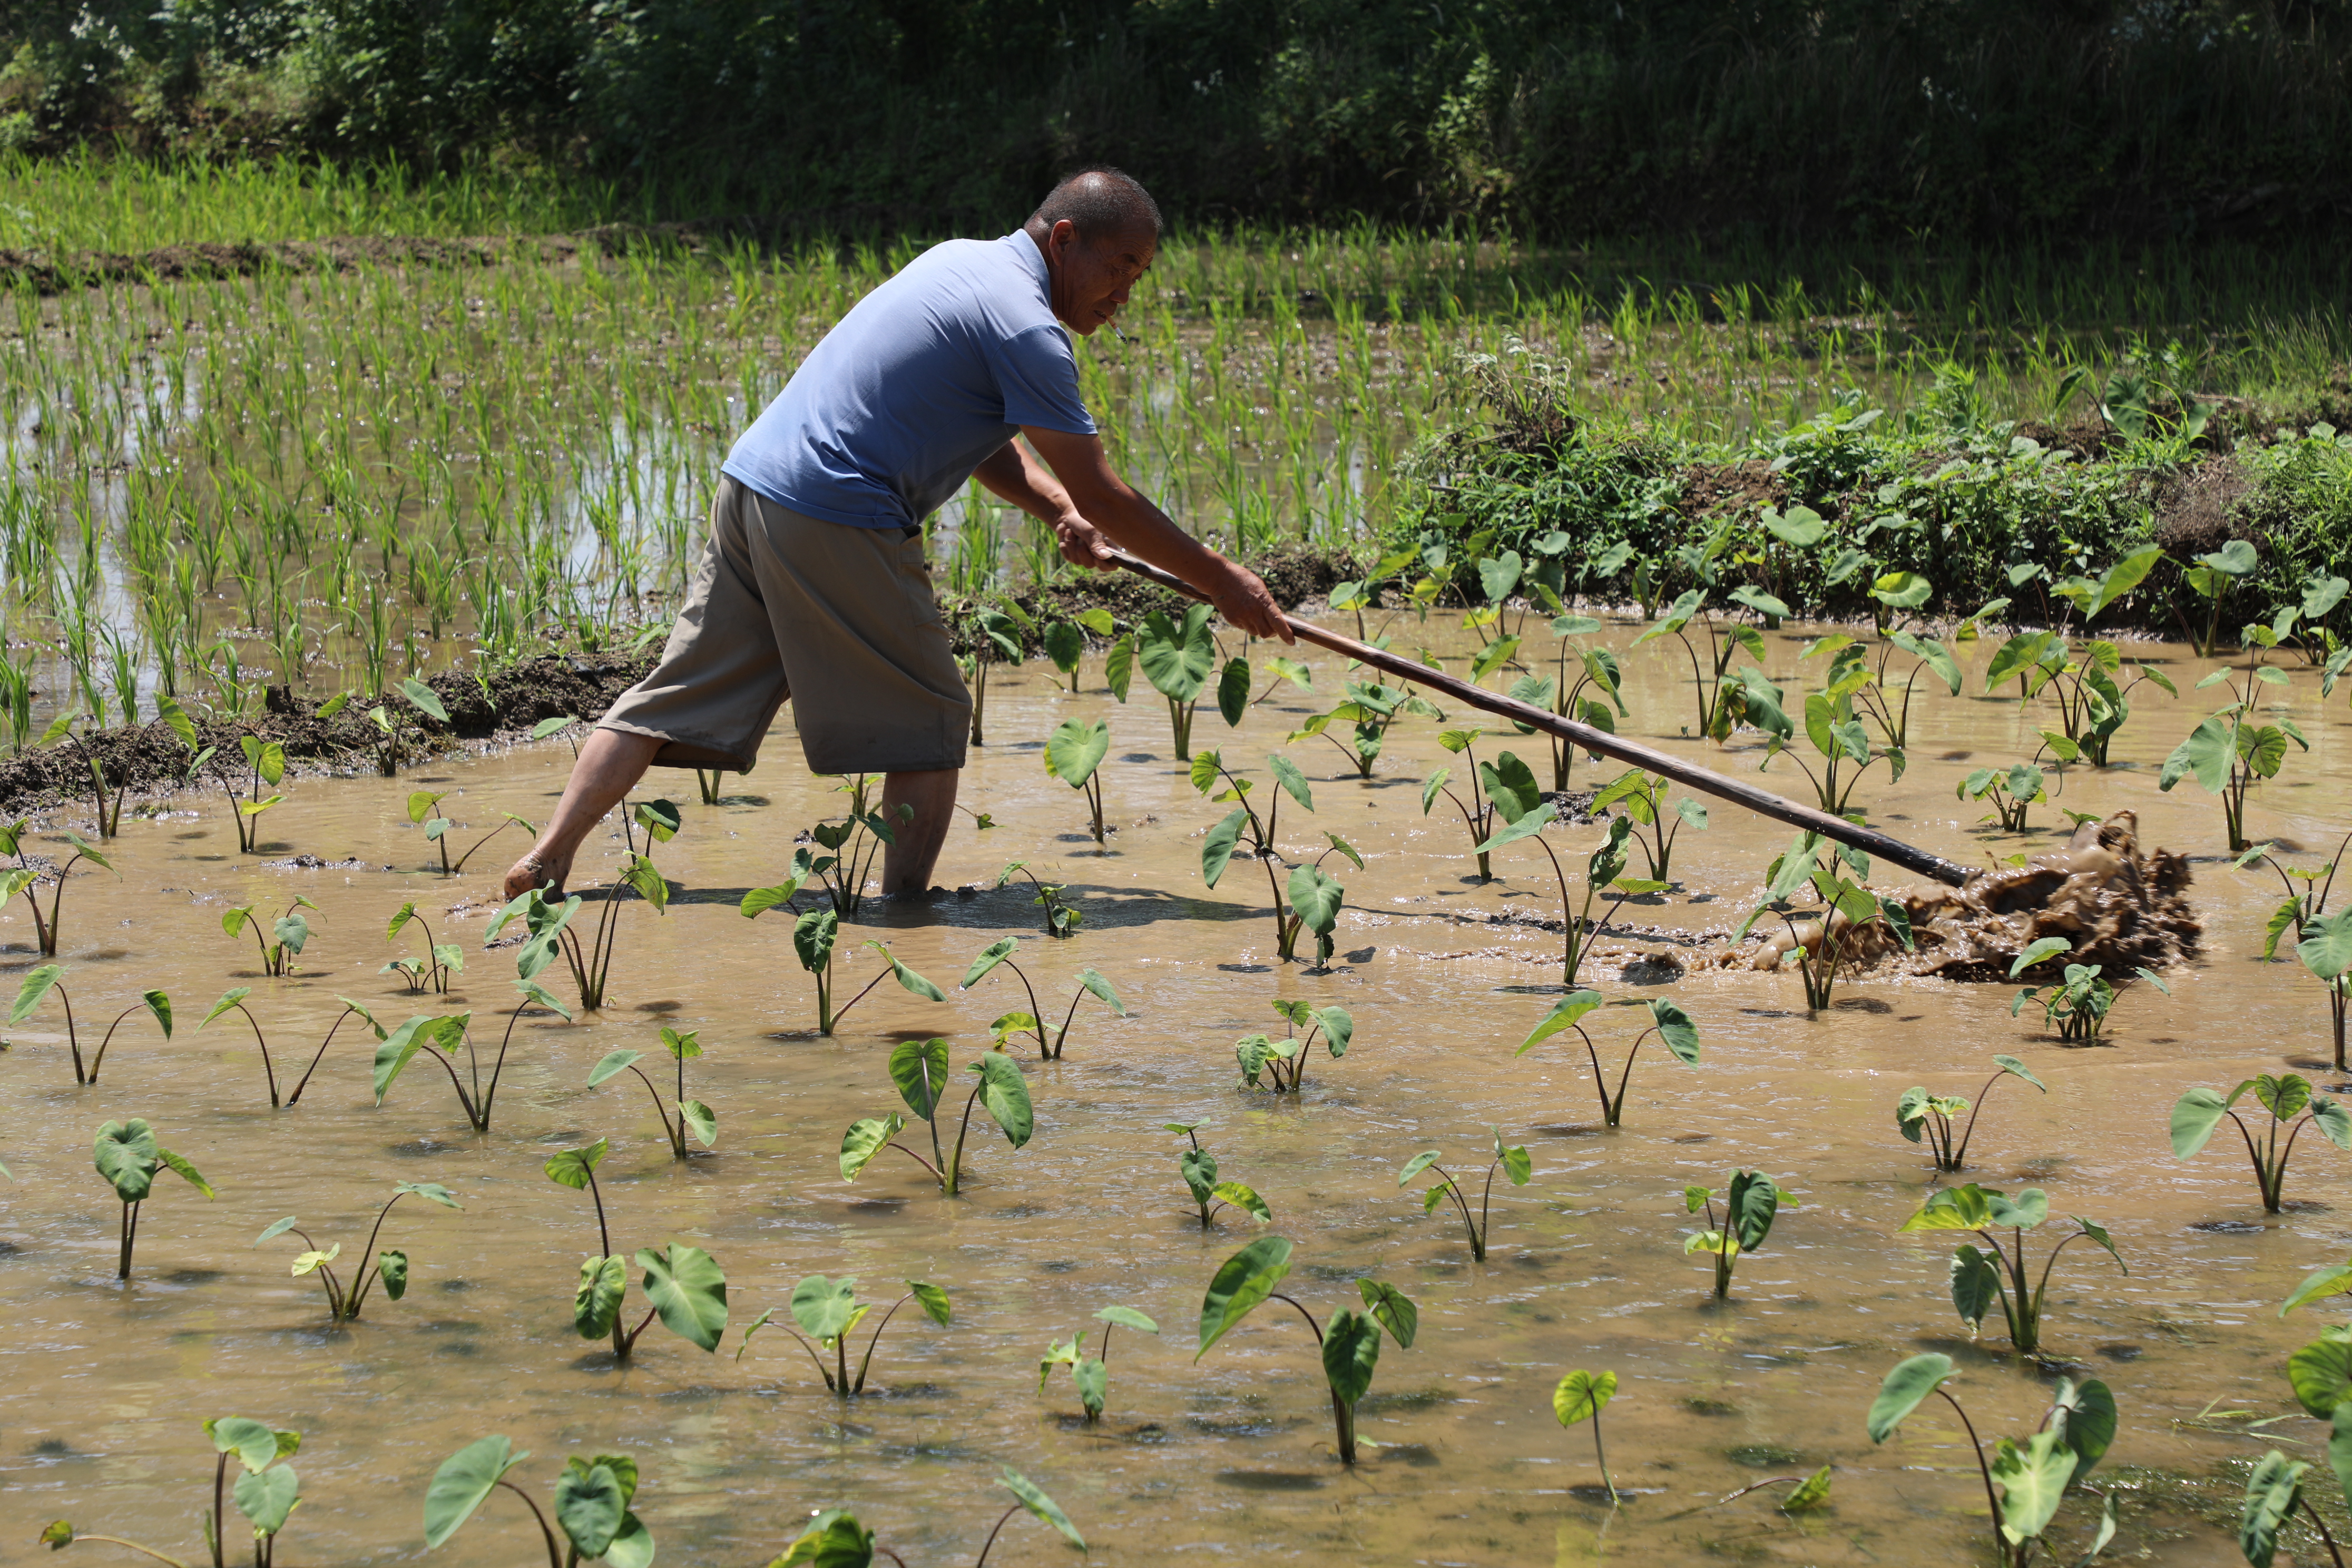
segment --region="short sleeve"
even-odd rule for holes
[[[1008,425],[1040,427],[1079,435],[1093,435],[1097,427],[1081,399],[1074,354],[1067,340],[1058,326],[1038,324],[998,342],[991,357],[1004,406],[1004,420]]]

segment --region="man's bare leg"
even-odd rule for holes
[[[953,816],[961,770],[932,770],[887,773],[881,800],[883,819],[892,825],[898,842],[885,848],[883,887],[885,894],[921,893],[928,890]],[[901,805],[913,807],[913,819],[900,825],[897,810]]]
[[[593,730],[583,745],[562,796],[552,817],[530,851],[506,875],[503,891],[509,900],[551,881],[558,894],[564,889],[578,847],[593,826],[635,787],[665,742],[657,738],[601,728]]]

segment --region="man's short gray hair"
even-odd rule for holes
[[[1041,205],[1031,219],[1050,230],[1055,223],[1066,219],[1072,223],[1080,237],[1092,242],[1145,232],[1156,239],[1162,228],[1162,218],[1157,205],[1138,181],[1115,167],[1096,164],[1064,176]]]

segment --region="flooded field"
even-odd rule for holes
[[[700,805],[690,773],[655,775],[684,823],[652,856],[672,886],[666,911],[624,903],[610,994],[598,1014],[522,1016],[488,1131],[475,1132],[440,1071],[420,1058],[375,1102],[367,1034],[346,1022],[297,1106],[272,1111],[253,1031],[235,1010],[196,1027],[223,990],[244,986],[283,1086],[353,999],[383,1021],[467,1011],[488,1054],[517,1002],[512,945],[484,951],[506,839],[450,879],[404,807],[411,790],[442,790],[461,847],[512,813],[543,818],[572,761],[563,740],[429,763],[399,778],[291,778],[249,856],[214,798],[165,798],[67,886],[59,953],[84,1053],[126,1007],[97,1085],[77,1088],[57,995],[15,1026],[0,1066],[5,1422],[0,1427],[0,1561],[29,1561],[50,1518],[198,1561],[215,1459],[199,1421],[238,1414],[303,1433],[288,1563],[419,1561],[425,1488],[446,1456],[492,1433],[533,1454],[512,1476],[544,1504],[566,1454],[627,1453],[641,1471],[635,1506],[669,1563],[766,1563],[815,1509],[846,1505],[912,1565],[969,1560],[1007,1503],[1003,1465],[1046,1489],[1105,1563],[1990,1563],[1985,1493],[1951,1408],[1930,1400],[1881,1447],[1864,1429],[1881,1377],[1907,1355],[1943,1352],[1979,1435],[2024,1437],[2063,1374],[2112,1386],[2120,1428],[2090,1482],[2117,1497],[2119,1561],[2223,1562],[2246,1466],[2270,1446],[2321,1459],[2326,1431],[2296,1410],[2283,1363],[2339,1311],[2275,1310],[2305,1274],[2352,1251],[2347,1157],[2315,1133],[2297,1144],[2281,1215],[2267,1215],[2229,1128],[2191,1163],[2173,1158],[2167,1118],[2183,1090],[2294,1068],[2332,1086],[2326,992],[2292,956],[2259,961],[2279,879],[2230,865],[2220,803],[2190,779],[2160,793],[2158,766],[2216,701],[2185,647],[2128,645],[2183,693],[2140,689],[2108,768],[2071,767],[2023,833],[1996,832],[1955,786],[2032,754],[2051,710],[1982,693],[1992,639],[1958,645],[1965,696],[1923,680],[1901,782],[1872,767],[1853,801],[1878,828],[1973,866],[2063,845],[2074,813],[2137,812],[2142,842],[2187,854],[2200,952],[2122,991],[2095,1046],[2063,1045],[2015,985],[1870,973],[1810,1013],[1798,975],[1706,963],[1755,905],[1789,832],[1718,803],[1677,838],[1668,887],[1620,908],[1580,978],[1616,1005],[1670,997],[1697,1026],[1696,1065],[1646,1046],[1612,1130],[1572,1033],[1513,1054],[1561,994],[1559,889],[1533,843],[1502,846],[1482,884],[1463,822],[1421,789],[1465,713],[1401,721],[1366,781],[1323,739],[1285,740],[1349,679],[1328,655],[1229,728],[1208,707],[1192,737],[1273,795],[1269,753],[1304,769],[1315,811],[1286,796],[1276,838],[1292,864],[1343,836],[1367,864],[1323,863],[1347,888],[1328,966],[1278,961],[1266,879],[1243,858],[1204,887],[1202,840],[1228,808],[1195,793],[1154,693],[1118,705],[1090,656],[1074,695],[1042,661],[991,676],[988,747],[974,753],[959,822],[929,906],[871,902],[841,931],[835,1005],[882,970],[868,937],[946,993],[935,1003],[885,980],[825,1038],[782,912],[745,920],[743,895],[784,879],[796,836],[843,805],[802,770],[787,710],[759,768]],[[1015,1036],[1036,1130],[1017,1152],[976,1111],[959,1197],[894,1153],[842,1180],[843,1130],[903,1106],[886,1065],[898,1041],[944,1036],[959,1081],[1024,995],[1006,971],[956,989],[973,955],[1005,935],[1055,1020],[1085,967],[1108,978],[1129,1016],[1085,999],[1057,1063]],[[2024,1237],[2034,1268],[2077,1214],[2105,1227],[2120,1257],[2070,1245],[2052,1273],[2040,1362],[2011,1351],[1997,1309],[1974,1343],[1948,1295],[1956,1233],[1896,1234],[1933,1191],[1965,1182],[2048,1190],[2053,1221]],[[551,1154],[597,1142],[613,1249],[704,1247],[727,1273],[728,1329],[712,1354],[655,1324],[625,1366],[572,1326],[579,1260],[602,1249],[589,1197],[541,1173]],[[1333,1456],[1330,1402],[1305,1322],[1274,1301],[1194,1361],[1202,1294],[1222,1260],[1261,1233],[1297,1244],[1286,1292],[1323,1321],[1374,1278],[1418,1305],[1418,1338],[1381,1348],[1351,1469]],[[2310,670],[2276,657],[2290,683],[2266,689],[2311,744],[2251,795],[2248,829],[2291,866],[2319,865],[2341,835],[2347,721]],[[882,1337],[864,1395],[841,1401],[781,1331],[742,1332],[813,1275],[848,1276],[885,1308],[914,1279],[946,1289],[949,1325],[904,1308]],[[403,1201],[379,1240],[411,1258],[407,1292],[337,1328],[291,1235],[253,1239],[289,1213],[353,1275],[373,1215],[399,1182],[444,1184],[463,1212]],[[1599,636],[1624,659],[1627,734],[1753,778],[1762,743],[1690,739],[1687,670],[1624,623]],[[98,1123],[136,1115],[212,1183],[215,1201],[166,1174],[142,1212],[132,1279],[116,1282],[119,1205],[89,1157]],[[1785,1193],[1776,1224],[1717,1302],[1683,1189],[1765,1171]],[[1296,1096],[1238,1087],[1236,1039],[1286,1032],[1274,1002],[1344,1006],[1354,1030],[1343,1059],[1315,1047]],[[716,1145],[679,1160],[636,1078],[585,1082],[616,1047],[669,1065],[661,1028],[698,1032],[685,1091],[716,1112]],[[2015,1055],[2048,1089],[2009,1079],[1990,1094],[1962,1173],[1943,1175],[1895,1123],[1906,1088],[1976,1098],[1998,1053]],[[1487,1257],[1398,1173],[1429,1148],[1476,1194],[1496,1136],[1530,1155],[1528,1184],[1496,1178]],[[1157,1321],[1112,1339],[1104,1419],[1086,1425],[1066,1368],[1038,1387],[1037,1361],[1114,1305]],[[1045,737],[1071,717],[1109,721],[1102,849],[1082,798],[1041,765]],[[1220,1172],[1264,1196],[1270,1225],[1228,1206],[1203,1230],[1165,1123],[1195,1123]],[[537,1561],[521,1502],[500,1493],[432,1560],[481,1565]],[[310,943],[279,978],[221,920],[241,905],[272,919],[298,895],[314,902]],[[1609,1507],[1587,1424],[1562,1430],[1550,1395],[1576,1368],[1621,1380],[1601,1425],[1621,1506]],[[444,998],[382,970],[428,939],[385,924],[409,900],[465,963]],[[992,886],[1013,859],[1068,889],[1080,933],[1048,941],[1025,881]],[[1790,1516],[1743,1486],[1828,1465],[1828,1504]],[[1792,690],[1821,684],[1798,626],[1766,633],[1765,669]],[[1583,1019],[1613,1072],[1647,1007],[1611,1005]],[[1067,1556],[1044,1524],[1016,1516],[991,1562]],[[40,963],[22,899],[0,917],[10,985]],[[2050,1530],[2063,1562],[2087,1548],[2100,1505],[2078,1494]],[[1600,824],[1547,827],[1577,898]],[[1474,756],[1515,751],[1552,784],[1544,742],[1489,731]],[[618,865],[618,828],[581,859],[583,888]],[[27,834],[35,854],[68,853],[68,810]],[[1438,616],[1415,636],[1459,656],[1477,640]],[[139,998],[168,991],[177,1025],[167,1044]],[[1790,757],[1761,782],[1811,799]],[[1571,791],[1616,776],[1579,756]],[[561,963],[539,978],[571,1006]]]

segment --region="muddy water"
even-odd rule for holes
[[[1664,986],[1603,979],[1612,999],[1673,994],[1703,1030],[1697,1069],[1645,1051],[1622,1131],[1602,1131],[1588,1068],[1557,1042],[1510,1056],[1557,990],[1558,933],[1495,919],[1558,910],[1548,863],[1520,845],[1479,885],[1461,824],[1420,811],[1438,725],[1402,725],[1367,784],[1320,740],[1290,748],[1315,781],[1316,816],[1285,807],[1284,843],[1301,851],[1328,826],[1363,848],[1328,972],[1278,963],[1255,867],[1202,888],[1199,837],[1222,813],[1190,790],[1156,696],[1113,704],[1091,660],[1074,697],[1042,665],[996,674],[967,802],[940,879],[982,888],[1017,857],[1069,883],[1088,918],[1076,941],[1043,942],[1025,894],[975,890],[920,910],[877,907],[860,929],[950,990],[943,1005],[884,984],[824,1039],[779,918],[741,919],[741,892],[781,878],[793,834],[836,803],[801,771],[786,713],[760,770],[702,807],[686,773],[661,776],[687,826],[656,858],[679,889],[666,918],[630,904],[607,1009],[577,1024],[525,1020],[489,1135],[476,1137],[425,1061],[373,1105],[366,1055],[346,1029],[297,1110],[268,1110],[259,1053],[236,1016],[194,1029],[215,994],[246,984],[284,1072],[307,1056],[349,994],[393,1018],[443,1009],[383,973],[385,919],[408,898],[470,956],[448,1005],[491,1015],[510,998],[509,955],[479,951],[503,842],[447,881],[402,806],[412,787],[449,788],[462,847],[506,810],[542,816],[572,761],[562,742],[439,763],[404,779],[298,780],[251,858],[210,800],[125,826],[112,877],[78,873],[66,900],[64,960],[84,1037],[152,985],[175,998],[177,1038],[126,1023],[96,1088],[73,1087],[54,1000],[16,1031],[0,1068],[5,1107],[0,1559],[20,1561],[50,1517],[191,1556],[210,1458],[198,1420],[245,1413],[306,1434],[287,1563],[415,1562],[424,1486],[443,1456],[484,1433],[511,1435],[542,1498],[566,1452],[626,1449],[646,1477],[637,1502],[669,1563],[763,1563],[813,1507],[850,1504],[913,1564],[967,1561],[1001,1508],[997,1466],[1014,1466],[1059,1498],[1106,1562],[1583,1563],[1595,1560],[1980,1563],[1984,1501],[1953,1420],[1930,1409],[1874,1449],[1861,1417],[1883,1372],[1924,1347],[1953,1353],[1980,1431],[2021,1434],[2045,1405],[2048,1376],[1991,1342],[1970,1347],[1945,1294],[1948,1241],[1895,1235],[1933,1184],[1927,1152],[1895,1134],[1891,1107],[1907,1085],[1974,1095],[1995,1051],[2021,1055],[2052,1087],[2002,1086],[1978,1130],[1972,1175],[2105,1223],[2131,1268],[2070,1247],[2050,1290],[2048,1352],[2116,1388],[2123,1431],[2101,1476],[2124,1486],[2124,1545],[2159,1563],[2224,1561],[2238,1467],[2268,1443],[2318,1432],[2297,1414],[2253,1439],[2200,1411],[2290,1412],[2282,1360],[2336,1313],[2273,1313],[2302,1275],[2352,1250],[2346,1157],[2305,1139],[2283,1216],[2264,1221],[2247,1168],[2220,1139],[2192,1165],[2170,1158],[2165,1115],[2180,1090],[2325,1057],[2325,998],[2297,968],[2253,962],[2273,890],[2221,857],[2221,810],[2191,784],[2159,795],[2155,766],[2199,711],[2147,689],[2111,770],[2069,772],[2065,806],[2138,812],[2144,842],[2191,851],[2204,954],[2122,997],[2101,1047],[2069,1050],[2008,1011],[2010,988],[1874,976],[1809,1018],[1795,975],[1696,971]],[[1009,973],[953,992],[970,955],[1006,932],[1045,995],[1096,965],[1134,1010],[1124,1023],[1087,1002],[1060,1065],[1027,1060],[1038,1131],[1022,1152],[976,1128],[977,1179],[952,1203],[894,1154],[845,1185],[835,1157],[845,1124],[896,1106],[883,1061],[895,1039],[943,1033],[963,1063],[1019,995]],[[1361,1430],[1381,1447],[1351,1473],[1334,1463],[1319,1366],[1296,1313],[1264,1311],[1194,1365],[1192,1328],[1209,1274],[1252,1230],[1229,1214],[1203,1236],[1187,1204],[1166,1121],[1199,1121],[1226,1175],[1258,1187],[1297,1250],[1291,1290],[1322,1317],[1377,1275],[1420,1302],[1419,1343],[1384,1349]],[[541,1177],[548,1153],[602,1136],[615,1247],[692,1241],[727,1268],[734,1327],[717,1357],[651,1328],[625,1369],[570,1329],[571,1288],[597,1236],[586,1199]],[[2034,835],[1992,837],[1951,790],[1967,767],[2015,761],[2047,717],[1922,694],[1909,774],[1863,789],[1876,824],[1963,861],[2059,843],[2065,819],[2036,807]],[[901,1311],[874,1363],[880,1392],[842,1408],[781,1334],[735,1359],[740,1327],[814,1273],[944,1284],[957,1313],[947,1330]],[[1625,914],[1666,952],[1736,922],[1786,833],[1724,808],[1677,844],[1675,892]],[[336,1331],[287,1239],[248,1245],[283,1214],[353,1257],[393,1182],[446,1183],[464,1214],[404,1202],[383,1238],[413,1258],[410,1294]],[[2347,716],[2300,673],[2286,697],[2315,747],[2256,795],[2254,831],[2318,850],[2342,831]],[[115,1202],[89,1163],[99,1121],[142,1114],[218,1185],[215,1203],[166,1178],[147,1207],[131,1284],[114,1283]],[[1795,1200],[1721,1306],[1683,1237],[1682,1186],[1769,1170]],[[1394,1179],[1412,1152],[1436,1146],[1473,1167],[1494,1126],[1534,1155],[1533,1182],[1497,1192],[1488,1261]],[[1358,1026],[1343,1062],[1318,1056],[1296,1100],[1236,1090],[1232,1045],[1287,997],[1346,1005]],[[719,1112],[717,1150],[676,1163],[635,1078],[583,1089],[588,1068],[616,1046],[656,1051],[661,1024],[701,1031],[688,1089]],[[1038,1395],[1035,1359],[1113,1302],[1150,1313],[1163,1333],[1116,1337],[1106,1423],[1081,1427],[1066,1371]],[[1109,717],[1111,847],[1093,847],[1078,797],[1042,770],[1042,737],[1066,716]],[[1630,732],[1750,773],[1760,752],[1686,741],[1690,692],[1654,645],[1628,654]],[[218,922],[233,904],[282,905],[299,892],[321,907],[295,976],[270,981]],[[1590,1428],[1559,1429],[1548,1394],[1571,1367],[1620,1373],[1603,1430],[1625,1507],[1596,1504]],[[1286,687],[1230,732],[1210,710],[1195,737],[1255,770],[1312,706]],[[530,1523],[503,1494],[436,1559],[466,1565],[534,1562]],[[1833,1506],[1799,1521],[1725,1492],[1834,1464]],[[1051,1560],[1066,1550],[1025,1518],[997,1546],[1006,1562]],[[21,902],[0,926],[10,976],[34,964]],[[2177,647],[2148,648],[2186,690],[2205,668]],[[1549,837],[1579,863],[1600,830],[1566,826]],[[1795,671],[1796,632],[1770,638],[1773,670]],[[1338,660],[1316,657],[1318,690],[1337,692]],[[845,936],[845,982],[874,973]]]

